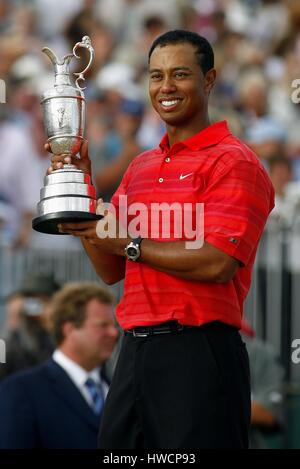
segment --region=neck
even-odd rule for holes
[[[176,143],[187,139],[193,136],[202,130],[210,125],[208,114],[205,119],[196,122],[188,127],[186,125],[178,126],[167,125],[167,131],[169,142],[170,147]]]

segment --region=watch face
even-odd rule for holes
[[[127,250],[127,254],[129,257],[133,257],[137,255],[137,248],[132,246],[130,247],[128,247]]]
[[[125,249],[125,252],[128,259],[132,261],[136,261],[140,256],[140,244],[142,240],[140,237],[133,240],[129,243]]]

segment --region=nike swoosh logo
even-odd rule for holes
[[[190,173],[183,175],[182,173],[179,178],[181,180],[182,180],[192,175],[194,173]]]

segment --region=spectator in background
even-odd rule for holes
[[[287,190],[288,186],[292,179],[292,166],[291,161],[284,157],[279,155],[273,157],[269,162],[269,171],[271,180],[275,190],[275,207],[272,215],[279,218],[284,221],[289,225],[293,222],[292,221],[294,205],[287,195]]]
[[[283,393],[284,371],[272,347],[266,343],[255,337],[255,333],[246,320],[243,320],[241,331],[243,335],[243,339],[246,343],[249,356],[251,384],[251,421],[250,444],[251,448],[267,448],[267,441],[266,437],[271,434],[278,434],[282,428],[283,412]]]
[[[143,150],[137,142],[137,133],[140,127],[143,115],[144,107],[143,102],[123,99],[121,102],[119,112],[116,116],[115,124],[115,128],[110,131],[104,140],[98,147],[94,149],[92,159],[93,157],[94,182],[100,195],[105,201],[109,201],[112,195],[119,185],[123,175],[132,159]]]
[[[40,187],[39,172],[34,164],[34,160],[32,156],[32,143],[27,133],[15,124],[8,121],[2,121],[0,124],[0,158],[1,162],[0,183],[1,197],[6,199],[9,210],[1,228],[5,243],[13,245],[15,247],[23,247],[27,245],[30,239],[31,227],[31,223],[36,209],[37,197]],[[25,146],[28,149],[24,155]]]
[[[269,112],[268,97],[268,89],[267,82],[261,73],[251,70],[246,72],[241,80],[240,87],[240,95],[243,114],[245,133],[245,138],[248,144],[257,154],[266,167],[269,161],[275,155],[283,152],[285,137],[285,133],[283,127],[273,118]]]
[[[89,35],[94,49],[94,58],[90,68],[86,76],[88,78],[92,77],[104,66],[110,61],[114,48],[114,37],[111,31],[102,21],[97,19],[91,8],[86,7],[73,17],[66,27],[65,31],[65,35],[69,43],[68,48],[72,50],[75,43],[81,41],[83,36]],[[88,53],[81,51],[82,58],[86,60],[88,59]],[[77,63],[77,67],[81,70],[81,64]]]
[[[5,304],[5,322],[3,327],[1,331],[1,337],[5,338],[18,329],[20,326],[22,311],[23,307],[24,299],[22,294],[18,292],[10,294],[6,299]]]
[[[163,33],[168,29],[167,23],[164,17],[161,13],[150,13],[145,15],[145,16],[141,22],[141,29],[140,34],[133,38],[131,37],[128,42],[122,43],[116,48],[115,57],[118,61],[124,61],[136,67],[139,73],[145,73],[147,69],[147,60],[146,62],[147,53],[154,39]]]
[[[8,223],[11,218],[11,212],[12,208],[9,201],[6,196],[0,193],[0,246],[3,246],[10,245],[10,239],[11,235],[9,225]]]
[[[95,449],[99,425],[105,398],[108,391],[108,380],[105,375],[104,364],[111,354],[118,338],[118,331],[115,324],[113,312],[114,299],[108,291],[92,283],[75,283],[66,285],[54,296],[51,317],[52,329],[57,347],[51,359],[41,366],[13,375],[0,384],[0,449],[26,448]]]
[[[51,276],[36,274],[28,274],[23,283],[19,291],[15,293],[12,297],[21,297],[22,303],[19,310],[19,317],[14,318],[15,327],[8,330],[6,340],[6,353],[7,359],[5,364],[1,365],[0,374],[1,379],[17,371],[42,363],[50,357],[53,351],[53,343],[48,331],[49,305],[52,296],[58,288],[58,285]]]
[[[42,37],[51,38],[58,36],[62,33],[67,22],[83,8],[85,1],[83,0],[65,0],[62,2],[59,0],[35,0],[35,6],[37,14],[37,23],[39,27],[39,33]]]

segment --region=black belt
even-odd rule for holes
[[[170,321],[165,323],[149,326],[139,326],[135,328],[131,329],[125,330],[125,335],[131,335],[135,337],[147,337],[153,335],[173,333],[180,332],[187,329],[197,326],[185,326],[180,324],[176,321]]]

